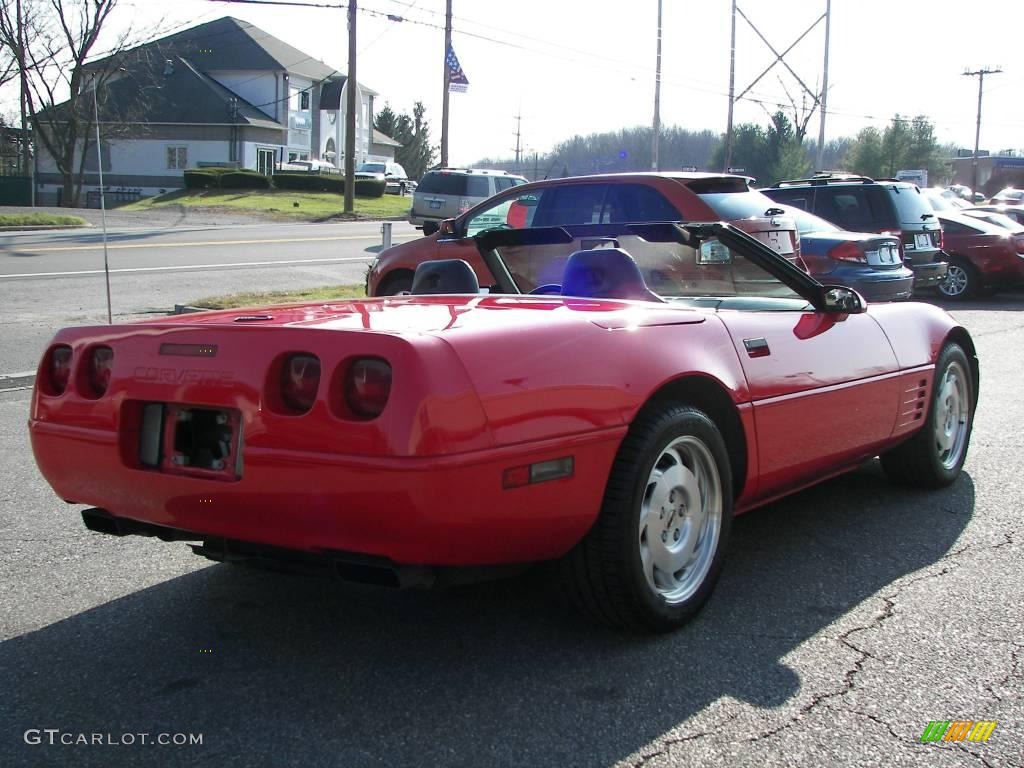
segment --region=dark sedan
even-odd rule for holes
[[[871,233],[857,233],[844,231],[824,219],[797,208],[786,208],[786,214],[794,218],[801,235],[801,266],[819,281],[850,286],[871,302],[888,301],[910,298],[913,289],[914,273],[903,264],[899,237]]]

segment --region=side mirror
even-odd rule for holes
[[[455,235],[455,223],[454,219],[447,219],[440,222],[439,229],[441,235]]]
[[[859,314],[865,312],[867,304],[865,299],[856,291],[848,287],[828,285],[823,287],[823,301],[826,312],[838,314]]]

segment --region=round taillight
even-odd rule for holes
[[[89,357],[88,368],[88,383],[93,395],[99,397],[106,393],[110,382],[114,356],[113,350],[108,346],[94,347]]]
[[[61,395],[67,388],[71,376],[72,350],[70,346],[64,345],[57,345],[50,352],[48,369],[50,394]]]
[[[356,416],[369,419],[376,418],[383,410],[389,398],[392,381],[392,368],[386,361],[375,358],[363,358],[353,361],[349,366],[344,385],[345,400],[348,407]]]
[[[281,396],[284,403],[291,411],[301,414],[309,411],[315,402],[319,386],[321,371],[320,360],[315,355],[305,354],[296,354],[289,357],[284,361],[281,374]]]

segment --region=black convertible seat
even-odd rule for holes
[[[466,261],[459,259],[446,259],[422,262],[416,267],[410,293],[414,295],[437,294],[477,294],[480,290],[479,282],[473,269]]]
[[[640,269],[630,254],[620,248],[596,248],[596,249],[577,251],[570,255],[564,270],[561,292],[562,296],[573,296],[589,298],[607,298],[664,302],[661,298],[648,289]]]

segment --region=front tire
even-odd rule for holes
[[[949,260],[946,278],[936,286],[942,296],[951,300],[962,300],[972,297],[978,289],[980,284],[980,279],[976,270],[972,264],[963,258],[954,256]]]
[[[896,483],[923,488],[940,488],[950,485],[958,476],[966,459],[972,428],[977,396],[967,355],[959,345],[951,342],[943,348],[938,358],[929,412],[924,425],[910,440],[881,455],[881,464],[887,476]]]
[[[561,562],[562,579],[569,597],[584,614],[598,622],[634,630],[668,631],[680,627],[694,616],[710,596],[720,572],[732,521],[732,476],[724,439],[714,422],[703,411],[677,404],[661,404],[643,410],[630,428],[613,465],[599,516],[590,532]]]

